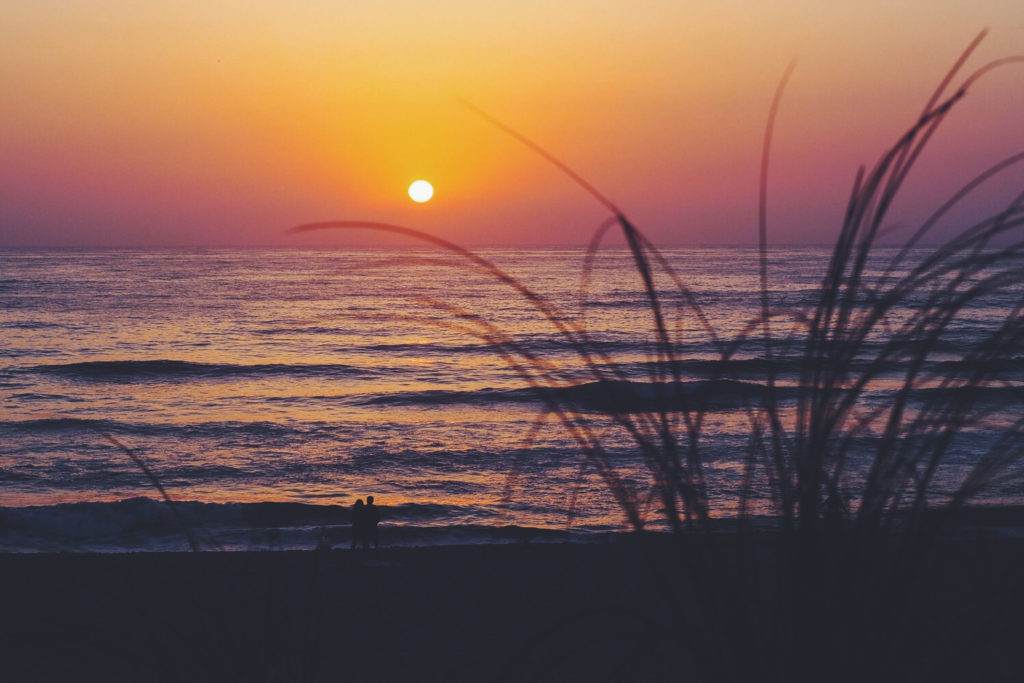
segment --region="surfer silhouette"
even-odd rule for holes
[[[360,542],[366,548],[366,521],[367,517],[366,510],[362,499],[357,499],[352,509],[352,518],[351,520],[352,528],[351,549],[355,550]]]
[[[379,547],[378,532],[378,525],[380,521],[380,511],[374,503],[374,496],[367,496],[367,501],[363,512],[365,516],[365,533],[363,539],[363,547],[366,549],[371,541],[375,550]]]

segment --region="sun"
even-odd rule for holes
[[[421,203],[429,201],[433,196],[434,190],[431,184],[424,180],[416,180],[409,186],[408,191],[409,196],[414,202]]]

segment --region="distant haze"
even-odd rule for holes
[[[423,229],[471,245],[580,245],[607,216],[603,208],[545,161],[457,103],[462,96],[541,144],[602,190],[659,244],[749,244],[756,240],[758,172],[763,131],[773,91],[791,59],[800,59],[780,108],[771,166],[769,207],[772,242],[821,243],[833,239],[858,165],[871,163],[915,120],[934,88],[979,30],[992,29],[961,75],[997,57],[1024,52],[1024,3],[1014,0],[824,3],[807,0],[698,2],[520,1],[497,8],[471,0],[283,3],[266,0],[182,0],[174,4],[127,1],[6,0],[0,14],[0,246],[343,246],[380,238],[337,234],[284,235],[292,224],[335,219],[382,220]],[[977,173],[1024,147],[1024,65],[1011,65],[982,79],[939,131],[892,213],[892,223],[912,226]],[[1004,207],[1024,186],[1023,168],[989,186],[950,218],[943,231]],[[419,206],[409,200],[405,188],[418,177],[434,184],[435,200]]]

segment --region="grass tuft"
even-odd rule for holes
[[[552,163],[610,212],[585,251],[578,317],[570,315],[484,257],[438,237],[408,227],[367,221],[332,221],[296,226],[291,232],[367,229],[399,234],[436,246],[501,282],[529,302],[574,352],[588,376],[606,395],[604,412],[582,411],[561,389],[579,383],[578,376],[527,349],[483,315],[436,300],[425,301],[432,312],[409,320],[461,331],[485,342],[536,392],[545,408],[534,429],[552,419],[578,443],[587,467],[599,476],[634,530],[643,531],[654,515],[673,533],[677,559],[655,569],[666,582],[666,598],[679,601],[678,633],[697,680],[739,680],[753,677],[850,678],[880,673],[918,678],[927,670],[940,674],[948,657],[936,643],[968,642],[970,625],[964,601],[944,605],[939,592],[953,570],[934,553],[966,504],[992,485],[1017,476],[1024,451],[1024,418],[996,424],[996,412],[984,396],[1008,385],[1002,369],[1017,363],[1024,338],[1024,238],[1024,194],[930,249],[920,247],[941,218],[978,187],[1024,160],[1024,152],[1010,156],[966,183],[912,233],[881,269],[877,246],[895,200],[921,154],[946,119],[987,72],[1024,59],[1014,56],[987,64],[952,86],[984,35],[982,31],[955,62],[912,125],[871,166],[858,169],[842,223],[814,303],[801,309],[779,305],[770,297],[767,195],[772,129],[793,64],[787,69],[770,108],[763,149],[758,223],[760,303],[741,332],[728,339],[718,331],[672,265],[612,201],[541,146],[471,104],[466,106]],[[590,338],[585,313],[592,268],[608,230],[618,227],[627,243],[649,314],[649,327],[635,332],[656,341],[649,377],[654,399],[635,409],[621,408],[635,400],[620,364]],[[764,362],[766,390],[741,406],[751,432],[736,498],[739,519],[729,543],[714,533],[712,521],[726,513],[708,482],[707,420],[724,380],[737,379],[734,361],[742,351]],[[715,341],[719,367],[701,392],[685,392],[682,344],[687,340],[678,320],[692,320]],[[955,333],[980,302],[1003,296],[1005,315],[965,345]],[[602,435],[607,421],[629,437],[648,477],[642,485],[606,445]],[[952,465],[961,434],[968,428],[985,428],[998,435],[988,448]],[[753,533],[754,512],[768,506],[778,525],[769,535]],[[783,392],[777,372],[781,362],[795,363],[797,382]],[[952,491],[937,484],[950,465],[964,473]],[[683,601],[671,583],[687,575],[697,589]],[[865,398],[885,384],[893,399],[881,407]],[[770,483],[771,501],[753,500],[757,481]],[[944,545],[946,559],[965,560]]]

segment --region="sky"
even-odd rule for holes
[[[756,241],[758,172],[764,127],[775,88],[792,59],[798,62],[779,109],[769,177],[769,231],[772,244],[821,244],[835,236],[857,167],[870,164],[911,125],[947,69],[982,28],[991,30],[964,73],[999,57],[1024,53],[1024,4],[1017,0],[860,0],[853,2],[726,0],[713,3],[682,0],[523,0],[502,6],[470,0],[427,2],[413,0],[273,2],[269,0],[180,0],[169,4],[132,0],[5,0],[0,12],[0,246],[342,246],[382,241],[375,234],[285,234],[290,225],[327,220],[365,220],[398,223],[472,246],[584,245],[608,212],[549,163],[459,103],[462,97],[534,140],[599,188],[659,245],[749,244]],[[975,86],[922,156],[891,216],[893,226],[912,226],[980,171],[1024,148],[1024,64],[995,71]],[[997,212],[1024,187],[1024,171],[1017,170],[989,186],[940,228],[948,233],[966,220]],[[405,190],[416,179],[428,179],[436,190],[432,202],[410,202]]]

